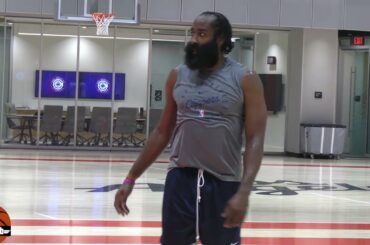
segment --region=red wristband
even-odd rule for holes
[[[131,185],[135,185],[135,179],[128,177],[127,176],[123,182],[123,184]]]

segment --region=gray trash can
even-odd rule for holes
[[[317,155],[326,156],[333,158],[339,159],[343,152],[346,136],[346,126],[342,125],[330,124],[309,124],[305,123],[301,124],[300,133],[300,150],[304,157],[311,156],[309,157],[313,158]]]

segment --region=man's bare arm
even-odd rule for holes
[[[247,195],[249,195],[253,187],[253,183],[260,167],[263,155],[263,149],[267,116],[267,113],[262,84],[257,74],[247,74],[243,80],[242,84],[245,102],[245,128],[246,146],[243,160],[244,168],[243,175],[239,191]]]
[[[262,85],[259,78],[256,74],[247,74],[242,81],[242,86],[244,97],[245,129],[246,147],[243,159],[244,169],[240,186],[237,192],[228,202],[222,215],[225,219],[224,223],[224,227],[229,228],[241,226],[243,222],[247,212],[249,201],[249,196],[252,189],[254,180],[260,167],[263,154],[263,148],[267,114]]]
[[[172,93],[176,79],[176,71],[173,70],[168,77],[166,84],[166,103],[158,124],[150,135],[143,150],[136,161],[134,163],[129,172],[125,181],[117,192],[115,196],[114,206],[118,214],[125,216],[129,214],[129,209],[127,205],[127,200],[133,189],[135,181],[155,160],[167,145],[169,141],[176,122],[176,117],[177,111],[176,104],[173,98]]]

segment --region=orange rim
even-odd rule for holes
[[[104,13],[96,12],[98,13],[94,13],[92,14],[94,18],[97,18],[99,19],[111,17],[114,15],[111,13]]]

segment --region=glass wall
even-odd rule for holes
[[[125,89],[124,98],[115,98],[113,106],[114,114],[116,119],[113,131],[113,139],[112,143],[114,148],[127,147],[142,147],[146,139],[145,128],[147,122],[148,86],[149,76],[148,74],[150,46],[150,29],[120,28],[116,29],[115,53],[113,62],[115,75],[123,74],[125,78]],[[115,84],[119,85],[118,75]],[[120,85],[115,87],[120,90]]]
[[[1,90],[0,97],[0,139],[6,139],[12,137],[11,130],[8,126],[8,117],[11,112],[11,108],[9,103],[10,97],[8,92],[10,88],[9,76],[10,56],[10,43],[11,29],[7,22],[2,22],[0,26],[0,92]]]
[[[149,34],[149,29],[143,29],[111,27],[108,36],[96,36],[96,25],[65,25],[49,23],[14,23],[13,27],[12,54],[12,65],[9,88],[4,87],[3,91],[9,91],[9,99],[3,95],[4,105],[9,105],[8,111],[12,111],[13,128],[3,123],[4,129],[2,145],[7,145],[23,147],[58,148],[84,147],[109,149],[130,146],[142,146],[145,139],[145,113],[147,104],[148,84],[149,49],[150,45]],[[127,118],[122,118],[129,114],[127,110],[133,115],[131,124],[126,126]],[[8,47],[2,50],[12,50]]]
[[[165,102],[165,83],[171,70],[183,62],[185,45],[189,39],[189,27],[174,27],[154,26],[146,27],[110,26],[108,36],[96,36],[96,27],[92,22],[86,25],[58,23],[51,21],[28,21],[12,19],[13,25],[3,24],[2,67],[3,76],[2,83],[2,116],[1,147],[66,148],[106,149],[111,150],[132,147],[141,147],[149,133],[157,123]],[[233,39],[235,47],[229,56],[259,74],[280,75],[282,79],[283,92],[286,86],[288,32],[278,31],[261,31],[235,30]],[[272,112],[269,116],[265,150],[282,152],[284,148],[285,121],[284,98],[280,110]],[[277,63],[273,65],[265,63],[268,56],[276,56]]]
[[[21,144],[25,147],[33,146],[36,142],[37,137],[38,113],[39,101],[35,90],[37,82],[35,77],[36,71],[40,69],[41,65],[41,41],[42,25],[39,23],[13,23],[12,27],[13,31],[12,39],[10,80],[9,92],[8,109],[9,113],[7,118],[7,122],[9,129],[9,133],[5,139],[8,144]]]
[[[70,117],[66,114],[67,108],[74,107],[77,96],[77,76],[76,72],[78,67],[77,60],[78,36],[78,27],[65,25],[42,24],[42,34],[40,42],[40,46],[42,50],[40,54],[40,63],[38,67],[29,67],[33,73],[33,81],[28,82],[34,85],[34,104],[29,108],[37,110],[37,121],[33,126],[36,131],[35,144],[44,147],[49,146],[56,147],[68,145],[69,137],[73,139],[74,125],[69,123]]]
[[[157,28],[152,30],[152,56],[150,93],[150,97],[149,126],[148,131],[151,132],[157,123],[165,103],[165,86],[167,78],[172,69],[183,63],[184,55],[184,50],[186,39],[186,29],[171,29]]]

